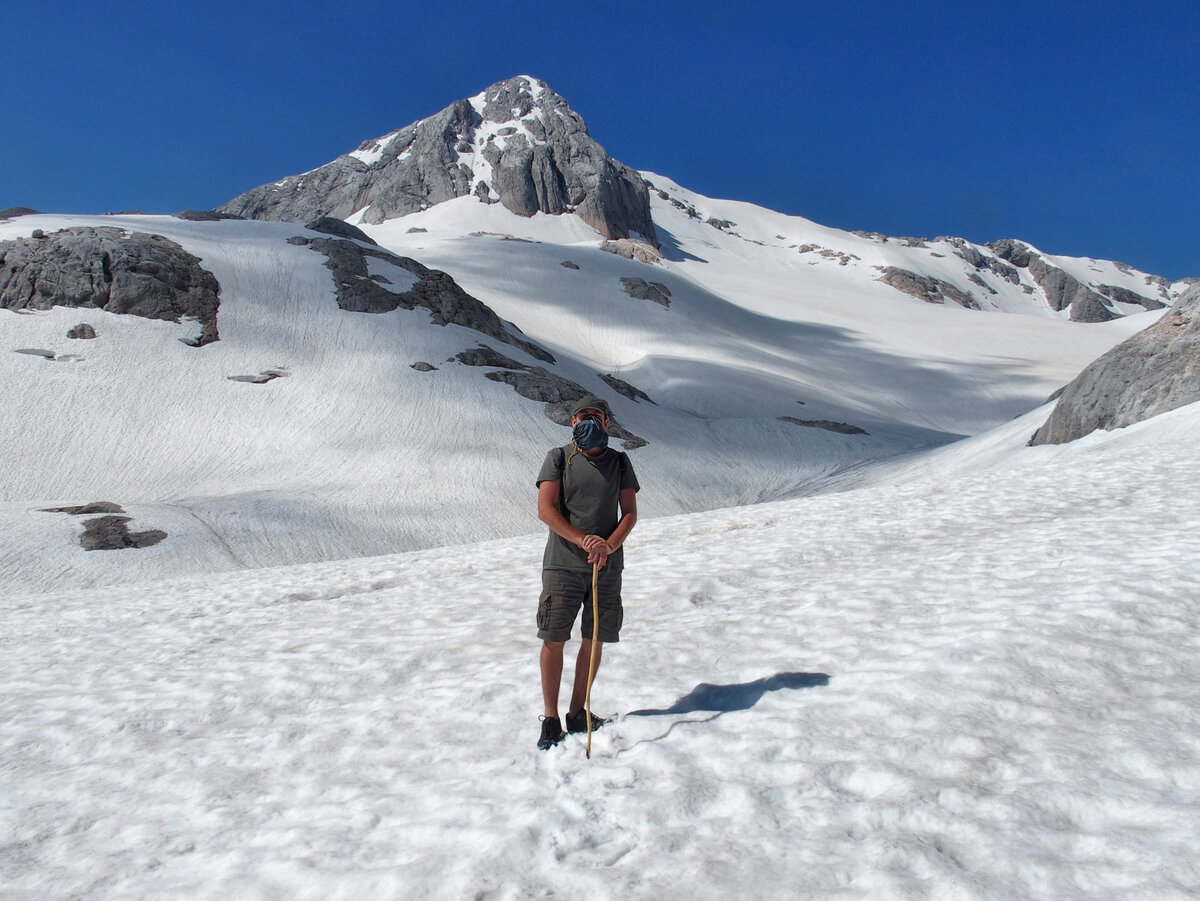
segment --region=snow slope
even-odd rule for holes
[[[1195,549],[1200,543],[1200,495],[1193,475],[1200,411],[1194,404],[1128,428],[1049,448],[1023,446],[1045,410],[927,455],[852,491],[641,522],[628,543],[623,642],[609,648],[593,697],[597,712],[618,717],[596,734],[590,762],[576,737],[545,754],[534,749],[539,701],[532,625],[542,534],[370,559],[241,572],[152,584],[0,598],[6,630],[0,637],[0,888],[7,897],[514,898],[590,895],[599,898],[1194,898],[1199,891],[1200,640]]]
[[[220,341],[199,349],[179,343],[194,327],[63,308],[28,315],[0,311],[4,480],[0,498],[0,579],[13,590],[46,590],[382,554],[522,534],[535,528],[531,477],[545,451],[568,437],[535,403],[449,358],[484,341],[471,329],[433,326],[424,310],[368,315],[341,311],[322,255],[286,242],[304,228],[275,222],[194,222],[158,216],[38,216],[0,222],[0,239],[76,225],[104,225],[162,233],[202,259],[221,284]],[[632,454],[647,485],[643,514],[658,516],[778,499],[818,490],[831,473],[978,433],[1031,409],[1105,350],[1153,320],[1153,313],[1090,326],[1039,315],[1005,315],[923,303],[877,281],[870,254],[929,254],[926,249],[887,245],[744,204],[707,200],[654,176],[689,205],[738,220],[738,234],[716,229],[655,195],[665,259],[652,266],[603,251],[599,235],[575,216],[522,218],[467,197],[367,229],[381,244],[441,270],[557,356],[554,372],[610,399],[619,422],[650,443]],[[42,510],[102,500],[121,504],[133,517],[132,530],[163,529],[168,540],[136,551],[84,552],[79,519]],[[855,248],[865,269],[799,253],[788,244],[819,242]],[[671,294],[669,308],[627,295],[622,278],[662,284]],[[654,403],[622,398],[600,379],[610,373],[644,391]],[[847,423],[868,434],[842,434],[783,420]],[[84,320],[101,335],[94,341],[68,341],[66,331]],[[267,371],[284,374],[265,385],[230,380]],[[503,352],[528,365],[540,363],[505,345]],[[417,361],[436,365],[432,373],[411,369]],[[11,351],[44,350],[56,360]]]

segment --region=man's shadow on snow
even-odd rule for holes
[[[703,683],[696,686],[691,692],[675,701],[670,707],[658,709],[642,709],[629,712],[625,716],[654,716],[700,712],[712,712],[718,715],[727,712],[752,709],[766,693],[783,689],[799,689],[826,686],[831,678],[825,673],[794,673],[781,673],[746,683],[722,685]]]

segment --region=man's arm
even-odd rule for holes
[[[618,498],[621,516],[615,529],[606,542],[610,554],[620,548],[636,523],[637,519],[636,488],[625,488],[620,491]]]
[[[588,562],[597,562],[598,558],[602,564],[610,551],[603,537],[596,535],[586,535],[567,520],[558,508],[558,499],[561,485],[560,481],[542,481],[538,487],[538,517],[554,532],[565,540],[587,551],[589,555]]]

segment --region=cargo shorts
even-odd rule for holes
[[[590,572],[542,570],[543,589],[539,599],[537,614],[538,639],[555,642],[570,640],[581,605],[583,609],[582,638],[591,639],[593,634],[593,618],[591,588],[592,577]],[[600,623],[598,637],[601,642],[618,642],[623,616],[621,597],[622,571],[606,567],[600,570],[598,580]]]

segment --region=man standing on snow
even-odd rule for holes
[[[544,711],[538,749],[547,750],[566,737],[557,713],[565,647],[581,605],[583,609],[581,646],[576,661],[573,689],[566,719],[567,733],[587,730],[585,701],[592,648],[593,620],[591,589],[593,563],[599,566],[598,588],[600,620],[595,662],[598,669],[603,642],[617,642],[622,621],[621,586],[624,541],[636,522],[636,493],[640,488],[627,454],[607,447],[611,411],[606,401],[593,396],[578,401],[572,414],[573,442],[548,452],[537,478],[539,517],[550,529],[543,561],[543,586],[537,613],[538,637],[543,640],[540,663]],[[592,714],[591,725],[593,731],[606,721]]]

